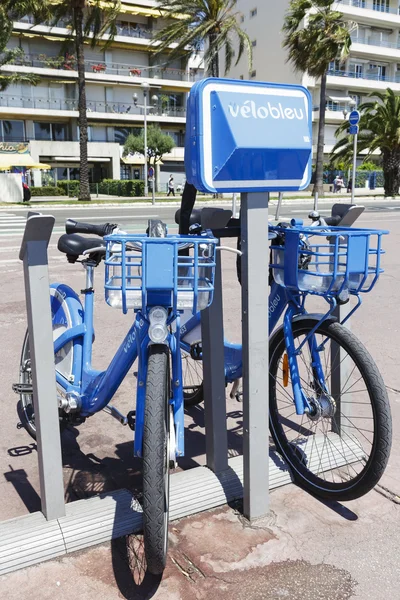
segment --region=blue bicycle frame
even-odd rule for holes
[[[292,326],[293,321],[307,314],[305,307],[306,294],[300,293],[293,293],[273,281],[269,298],[269,329],[271,337],[284,312],[283,329],[289,361],[289,366],[293,390],[293,396],[297,414],[301,415],[310,408],[308,400],[301,387],[298,365],[296,357],[300,352],[305,343],[308,343],[319,385],[322,389],[327,390],[319,353],[322,347],[317,347],[314,334],[320,324],[331,316],[336,306],[336,302],[333,298],[329,300],[330,307],[326,314],[312,315],[315,325],[299,347],[295,348]],[[225,365],[225,375],[227,383],[232,383],[242,377],[242,346],[224,341]],[[186,341],[196,328],[200,328],[201,315],[197,313],[181,327],[181,348],[190,354],[190,344]],[[350,317],[355,308],[346,319]]]
[[[147,351],[150,340],[148,334],[149,322],[142,312],[138,312],[133,323],[111,362],[105,371],[99,371],[92,368],[92,342],[94,338],[93,317],[94,293],[92,286],[86,286],[84,309],[78,296],[70,287],[63,284],[52,284],[51,304],[53,327],[70,325],[54,342],[54,350],[56,357],[56,379],[58,386],[66,394],[74,393],[79,396],[81,403],[80,416],[88,417],[102,410],[111,400],[135,361],[139,357],[137,381],[136,420],[134,444],[134,454],[141,457],[145,401],[145,385],[147,373]],[[182,385],[173,385],[170,402],[173,406],[176,432],[176,456],[184,456],[184,421]],[[179,313],[176,317],[176,333],[170,333],[166,341],[171,353],[173,382],[182,382],[182,370],[180,350],[180,318]],[[71,373],[64,374],[57,369],[57,357],[69,343],[73,347],[73,357]],[[94,267],[87,267],[89,279],[93,280],[93,274],[89,272]]]

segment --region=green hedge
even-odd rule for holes
[[[64,196],[65,194],[63,190],[57,187],[53,186],[47,186],[43,187],[34,187],[30,188],[32,197],[37,196]]]
[[[118,196],[125,197],[144,196],[144,181],[140,180],[122,180],[104,179],[98,186],[99,195],[100,194]]]
[[[66,195],[72,197],[77,197],[79,194],[80,186],[80,182],[77,180],[64,180],[57,183],[57,187],[63,190],[63,195]]]

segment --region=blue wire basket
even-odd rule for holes
[[[137,311],[153,306],[163,306],[177,312],[189,309],[194,314],[210,305],[213,298],[214,287],[216,238],[172,235],[163,238],[149,237],[143,234],[115,234],[104,238],[106,242],[105,279],[105,300],[111,307],[121,309],[126,313],[130,309]]]
[[[280,285],[289,289],[324,296],[335,296],[346,290],[352,294],[369,292],[374,286],[383,270],[381,266],[382,246],[382,236],[389,233],[386,231],[332,227],[328,227],[269,227],[278,234],[277,240],[281,240],[282,245],[278,245],[275,240],[271,246],[272,254],[272,262],[271,266],[274,279]]]

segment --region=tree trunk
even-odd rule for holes
[[[179,230],[179,234],[188,234],[190,221],[190,216],[196,200],[197,191],[194,186],[186,181],[182,196],[181,207]],[[217,53],[212,59],[208,70],[208,74],[213,77],[219,77],[219,57]],[[216,40],[217,33],[211,33],[209,36],[209,43],[210,45]]]
[[[78,100],[78,106],[79,116],[78,121],[80,133],[80,191],[78,200],[83,201],[90,201],[89,173],[88,160],[88,128],[86,98],[86,88],[84,54],[83,19],[84,19],[83,10],[80,8],[74,8],[74,15],[75,42],[77,58],[78,74],[78,89],[79,93]]]
[[[212,58],[210,62],[209,71],[209,75],[212,77],[219,77],[219,55],[217,52]],[[210,46],[215,43],[218,34],[216,33],[212,33],[208,35],[209,39],[209,44]]]
[[[315,181],[313,191],[314,196],[317,192],[320,198],[324,196],[323,179],[323,171],[324,149],[325,125],[326,95],[326,87],[327,77],[326,72],[321,79],[320,103],[319,116],[319,121],[316,162]]]
[[[400,181],[400,149],[396,149],[391,152],[387,151],[383,151],[383,161],[384,183],[384,190],[385,196],[389,196],[393,197],[399,195]]]

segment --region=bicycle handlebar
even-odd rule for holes
[[[68,234],[78,233],[79,234],[92,234],[97,236],[102,237],[109,235],[118,227],[116,224],[106,223],[102,225],[94,225],[89,223],[79,222],[72,219],[67,219],[65,226],[66,232]]]

